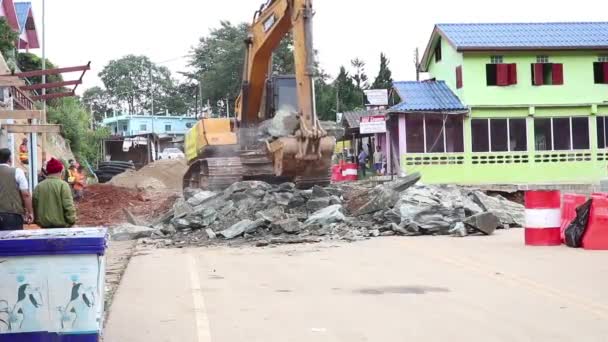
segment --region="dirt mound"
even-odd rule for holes
[[[110,182],[111,185],[134,189],[159,190],[181,191],[182,187],[183,177],[188,168],[185,160],[159,160],[144,167],[137,171],[128,171],[114,177]]]
[[[77,226],[104,226],[126,222],[127,218],[126,214],[123,209],[127,209],[135,216],[145,221],[150,220],[154,217],[167,211],[171,208],[177,197],[166,193],[147,193],[132,189],[123,188],[105,184],[98,184],[88,187],[85,191],[84,199],[77,203],[78,222]]]

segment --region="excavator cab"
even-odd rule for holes
[[[329,183],[331,162],[336,140],[323,129],[315,111],[314,77],[315,73],[314,52],[312,44],[312,19],[314,14],[311,0],[267,0],[256,12],[246,40],[246,50],[241,91],[235,104],[236,122],[234,134],[224,123],[212,126],[210,121],[204,120],[197,126],[199,133],[186,136],[186,142],[192,152],[189,156],[190,167],[184,178],[184,187],[200,187],[210,189],[221,189],[239,180],[294,181],[298,187],[307,187],[317,184],[321,185]],[[272,76],[271,65],[273,52],[290,31],[294,40],[294,76]],[[296,122],[272,137],[260,138],[260,129],[265,120]],[[197,138],[198,142],[189,142]]]

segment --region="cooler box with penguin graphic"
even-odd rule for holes
[[[107,244],[107,232],[105,228],[71,228],[67,229],[54,229],[0,232],[0,342],[97,342],[100,337],[103,321],[105,276],[105,252]]]

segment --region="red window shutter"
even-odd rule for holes
[[[458,89],[462,88],[463,84],[462,73],[462,66],[457,66],[456,69],[456,86]]]
[[[509,85],[509,64],[497,64],[497,85],[501,86],[505,86]]]
[[[509,84],[512,85],[517,84],[517,64],[513,63],[512,63],[510,64],[509,65]]]
[[[552,84],[555,85],[560,85],[564,84],[563,73],[563,64],[559,63],[555,63],[553,64],[552,65]]]
[[[603,73],[603,83],[604,83],[608,84],[608,62],[604,62],[602,63]]]
[[[534,74],[534,85],[542,85],[544,84],[543,77],[543,64],[541,63],[535,63],[533,64]]]

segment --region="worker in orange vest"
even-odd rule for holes
[[[28,145],[28,140],[27,138],[23,138],[21,145],[19,147],[19,154],[18,154],[20,162],[25,165],[28,165],[29,161],[29,155],[28,148],[27,143]]]
[[[76,170],[74,174],[74,181],[73,186],[74,200],[79,200],[83,198],[84,188],[85,190],[86,184],[86,176],[84,172],[84,168],[83,167],[79,165]]]

